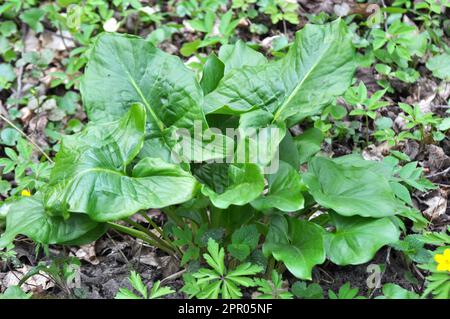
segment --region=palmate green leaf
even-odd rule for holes
[[[302,279],[311,279],[312,269],[315,265],[325,262],[325,252],[323,238],[324,231],[317,225],[311,222],[290,217],[286,218],[282,216],[277,216],[272,219],[265,243],[263,247],[263,251],[266,256],[271,255],[277,260],[283,262],[288,270],[296,277]]]
[[[60,216],[52,216],[46,209],[43,203],[41,193],[32,197],[24,197],[17,201],[7,204],[6,230],[0,238],[0,248],[5,247],[14,240],[15,236],[19,234],[29,237],[36,242],[43,244],[62,244],[66,242],[73,241],[94,230],[100,225],[91,219],[85,214],[73,213],[66,219]],[[89,242],[93,239],[89,237],[86,241],[80,240],[81,245]],[[99,232],[97,239],[104,231]]]
[[[217,242],[210,238],[208,241],[208,247],[207,245],[208,254],[204,254],[203,257],[204,255],[205,260],[211,268],[213,268],[215,272],[220,275],[224,275],[225,271],[226,271],[224,262],[225,254],[224,250],[223,248],[219,248],[219,246]]]
[[[354,50],[345,23],[339,19],[332,23],[324,25],[307,25],[297,33],[294,44],[284,58],[277,61],[255,66],[248,66],[233,70],[224,76],[216,90],[205,96],[204,109],[206,113],[238,114],[247,112],[254,109],[263,109],[273,114],[275,120],[284,120],[289,119],[293,123],[318,112],[335,97],[344,93],[350,84],[355,67],[354,58]]]
[[[151,289],[149,299],[158,299],[162,297],[170,294],[175,293],[175,291],[169,287],[161,287],[161,283],[159,280],[155,282],[154,283]]]
[[[355,265],[364,263],[372,259],[378,250],[384,246],[395,242],[399,239],[400,231],[396,225],[388,218],[369,218],[356,216],[348,217],[344,217],[337,214],[333,213],[330,218],[337,230],[333,233],[327,233],[325,236],[325,246],[328,258],[334,263],[338,265]]]
[[[190,276],[184,278],[186,283],[182,290],[188,293],[199,298],[217,299],[219,295],[226,299],[243,297],[239,286],[249,287],[255,284],[254,280],[250,277],[262,271],[263,267],[249,263],[240,264],[235,269],[228,271],[225,266],[225,253],[224,249],[219,247],[218,243],[214,240],[210,238],[208,241],[208,253],[203,255],[207,264],[213,269],[202,268],[193,274],[191,279]]]
[[[225,209],[232,205],[237,205],[241,206],[246,204],[257,198],[264,191],[264,178],[259,167],[255,164],[222,164],[215,163],[204,165],[194,173],[200,181],[204,183],[201,190],[204,195],[209,197],[214,206]]]
[[[322,206],[332,209],[341,215],[348,216],[359,215],[365,217],[379,217],[392,216],[401,211],[404,207],[402,203],[396,198],[388,179],[389,172],[381,173],[380,170],[383,166],[375,165],[376,163],[369,161],[363,161],[350,157],[340,161],[321,157],[315,157],[309,163],[308,173],[303,175],[303,179],[314,199]]]
[[[144,298],[145,299],[147,299],[148,291],[147,293],[147,288],[142,281],[142,279],[140,275],[135,271],[131,271],[130,275],[129,280],[133,288],[141,294]]]
[[[64,138],[51,176],[51,185],[58,186],[64,180],[64,201],[69,211],[87,213],[93,219],[99,221],[110,221],[127,217],[142,209],[159,208],[183,202],[192,198],[197,190],[197,183],[194,177],[177,165],[167,163],[158,158],[144,158],[137,163],[132,170],[127,170],[127,166],[137,155],[142,147],[145,131],[145,110],[140,104],[134,104],[120,121],[102,124],[90,125],[81,133]]]
[[[299,173],[290,165],[280,160],[278,171],[274,174],[267,174],[268,186],[268,193],[251,202],[251,205],[257,209],[262,211],[274,208],[282,211],[289,212],[296,211],[304,207],[304,199],[301,192],[302,188],[301,179]]]
[[[231,281],[239,285],[247,287],[254,285],[254,282],[252,278],[246,276],[252,276],[262,271],[264,269],[260,266],[249,263],[243,263],[238,266],[234,269],[228,272],[226,276],[226,281]]]

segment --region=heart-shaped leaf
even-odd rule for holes
[[[392,216],[401,211],[404,207],[402,203],[396,198],[387,178],[376,170],[370,165],[370,161],[366,161],[369,165],[364,165],[353,166],[351,163],[347,165],[343,164],[338,161],[322,157],[315,157],[309,162],[308,169],[308,173],[303,176],[303,179],[313,197],[320,205],[333,210],[342,215],[347,216],[359,215],[366,217],[377,217]]]
[[[335,233],[328,233],[325,237],[325,245],[328,257],[334,263],[338,265],[355,265],[364,263],[372,259],[377,251],[384,246],[395,242],[399,239],[400,232],[397,226],[388,218],[367,218],[356,216],[348,217],[344,217],[337,214],[333,213],[331,219],[336,228]]]
[[[301,192],[302,188],[301,179],[299,173],[290,165],[280,160],[278,171],[274,174],[268,174],[267,177],[269,187],[267,194],[264,195],[251,202],[252,206],[259,210],[266,210],[274,208],[287,212],[296,211],[303,208],[304,200],[303,196]]]
[[[286,218],[282,216],[278,216],[272,219],[263,249],[265,255],[272,255],[277,261],[282,261],[290,272],[299,279],[311,279],[312,268],[316,265],[325,262],[325,252],[323,238],[324,231],[320,226],[308,221],[292,218]]]
[[[249,203],[260,195],[264,189],[264,178],[260,168],[255,164],[206,164],[196,171],[196,175],[204,184],[202,187],[202,193],[210,198],[211,202],[217,207],[223,209],[227,208],[231,205],[243,205]]]
[[[7,227],[5,232],[0,239],[0,248],[4,247],[14,240],[16,235],[21,234],[29,237],[35,241],[42,244],[61,244],[71,241],[75,241],[90,232],[96,233],[94,237],[89,236],[84,240],[79,240],[78,243],[83,244],[96,239],[105,231],[104,227],[94,221],[85,214],[73,213],[66,219],[61,216],[53,216],[45,209],[39,194],[32,197],[24,197],[17,201],[7,204],[7,215],[6,219]]]

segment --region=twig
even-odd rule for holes
[[[425,176],[428,178],[436,177],[437,176],[444,175],[449,172],[450,172],[450,166],[444,170],[443,171],[432,174]]]
[[[384,27],[386,33],[388,29],[387,26],[387,14],[385,10],[383,13],[384,21],[383,21],[384,23]],[[381,0],[381,1],[383,8],[386,8],[387,7],[384,0]]]
[[[18,107],[19,101],[21,97],[22,93],[22,79],[23,75],[24,65],[19,66],[19,70],[17,78],[17,90],[15,94],[16,101],[15,103],[15,107]],[[21,26],[22,41],[25,42],[23,38],[26,34],[27,32],[27,28],[25,24],[23,22]],[[25,48],[25,44],[23,44],[22,47],[21,52],[21,56],[23,56]]]
[[[122,250],[112,238],[109,233],[106,233],[107,237],[110,239],[114,246],[116,246],[119,252],[123,258],[126,264],[129,264],[129,260],[128,259],[122,251]]]
[[[47,159],[50,163],[54,164],[54,161],[47,155],[43,149],[39,146],[25,133],[13,123],[6,117],[1,114],[0,113],[0,118],[2,119],[12,127],[16,130],[24,137]]]
[[[182,274],[186,272],[186,269],[184,269],[182,270],[177,272],[173,274],[168,276],[165,278],[161,280],[161,284],[168,281],[179,278]]]

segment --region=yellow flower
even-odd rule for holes
[[[21,196],[28,197],[32,196],[31,195],[30,191],[26,189],[25,189],[21,191]]]
[[[437,254],[434,256],[434,260],[438,263],[437,270],[440,271],[449,271],[450,273],[450,249],[446,248],[443,254]]]

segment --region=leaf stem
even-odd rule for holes
[[[154,241],[158,242],[160,245],[164,246],[168,249],[175,251],[174,247],[171,244],[160,238],[150,231],[138,223],[131,220],[132,219],[126,218],[128,219],[124,219],[125,221],[142,232],[144,233]]]
[[[3,120],[17,131],[31,143],[50,163],[54,164],[54,161],[46,154],[44,150],[40,147],[26,134],[12,122],[6,117],[1,114],[0,113],[0,118],[3,119]]]
[[[147,243],[160,249],[171,255],[174,255],[174,252],[170,249],[166,247],[155,241],[151,238],[145,233],[141,231],[126,226],[111,222],[107,222],[108,225],[112,228],[120,232],[127,234],[131,236],[142,240]]]

